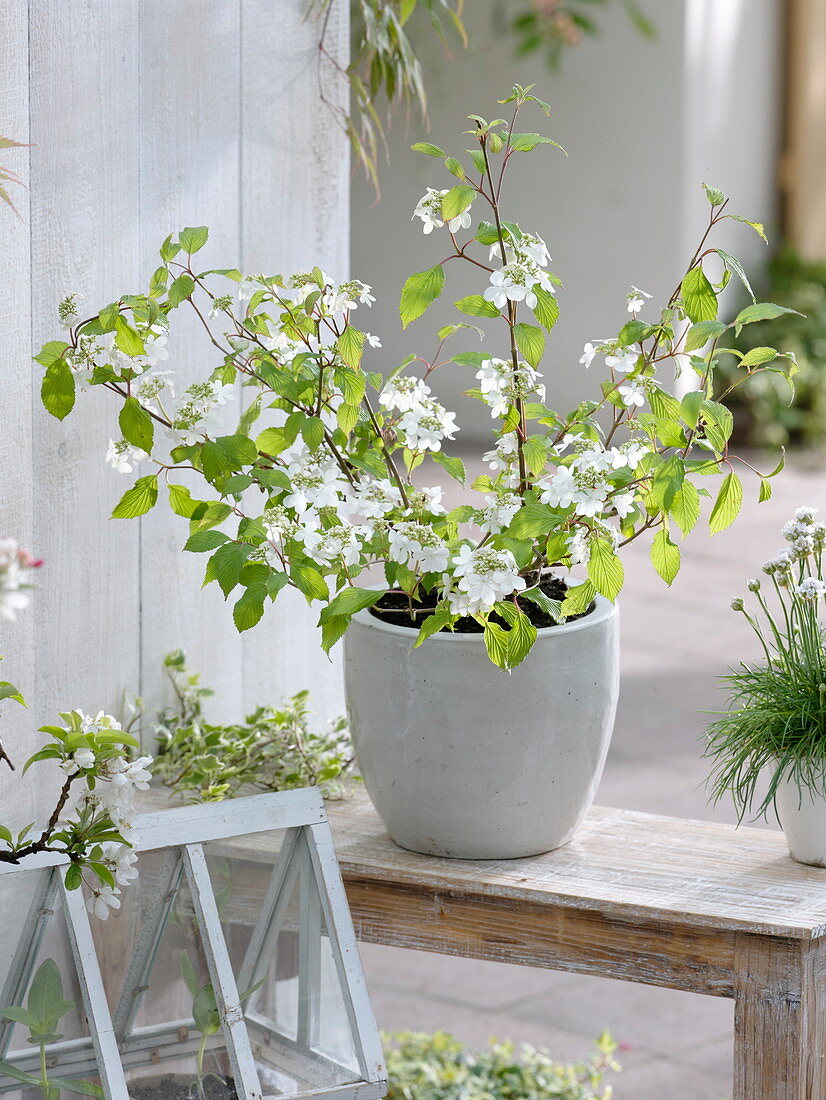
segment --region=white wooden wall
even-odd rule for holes
[[[145,287],[163,237],[187,224],[211,226],[204,264],[272,273],[317,263],[341,278],[348,270],[348,156],[346,142],[317,95],[317,26],[304,21],[305,0],[5,0],[0,7],[0,133],[33,143],[16,155],[15,168],[28,161],[29,194],[19,193],[20,221],[0,210],[0,533],[16,536],[45,560],[30,609],[16,624],[0,626],[4,676],[24,686],[31,705],[25,719],[4,708],[8,743],[21,760],[36,742],[35,728],[67,707],[115,709],[123,689],[139,690],[151,704],[160,698],[162,654],[180,645],[218,693],[212,713],[228,719],[307,686],[323,716],[341,712],[340,668],[321,653],[305,601],[284,595],[256,629],[240,638],[216,586],[200,592],[203,558],[180,553],[187,523],[161,506],[139,522],[107,518],[129,481],[106,467],[103,458],[114,421],[103,394],[86,394],[62,426],[42,411],[29,356],[57,332],[55,306],[65,291],[78,290],[93,310],[121,292]],[[175,345],[172,365],[184,378],[203,376],[203,349],[194,334]],[[347,49],[347,0],[336,0],[328,44],[343,59]],[[0,808],[18,801],[12,781],[0,770]],[[33,804],[28,795],[17,808],[26,813]]]

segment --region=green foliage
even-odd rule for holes
[[[567,50],[581,42],[583,38],[596,36],[599,32],[599,25],[595,16],[595,9],[608,6],[614,0],[519,0],[517,13],[512,17],[511,30],[515,37],[517,56],[524,56],[539,52],[544,54],[550,68],[557,68]],[[656,37],[655,27],[636,0],[618,0],[632,24],[646,39]]]
[[[714,802],[730,795],[741,820],[750,811],[766,816],[781,780],[791,779],[800,791],[807,790],[826,795],[826,651],[822,612],[826,590],[822,580],[826,526],[814,523],[811,509],[800,509],[783,531],[789,544],[782,553],[764,565],[764,581],[750,580],[748,586],[755,609],[751,612],[741,596],[732,601],[732,609],[743,614],[758,638],[765,660],[732,668],[721,680],[728,692],[727,708],[708,726],[706,756],[711,762],[710,796]]]
[[[220,725],[207,722],[203,714],[203,702],[214,693],[200,684],[198,675],[188,671],[182,651],[168,654],[163,664],[175,691],[176,705],[159,713],[154,728],[160,742],[154,770],[164,783],[194,802],[222,800],[250,787],[263,791],[279,791],[319,785],[328,800],[343,795],[343,780],[352,773],[353,755],[344,717],[319,730],[312,727],[307,690],[298,693],[278,707],[260,706],[241,723]]]
[[[590,1059],[568,1065],[557,1062],[544,1051],[527,1044],[518,1051],[512,1042],[492,1042],[487,1050],[471,1050],[447,1032],[423,1033],[405,1032],[384,1037],[389,1086],[388,1100],[611,1100],[611,1087],[604,1084],[606,1072],[618,1069],[613,1057],[616,1045],[606,1033],[601,1036]]]
[[[62,1018],[76,1010],[76,1005],[65,998],[62,976],[54,959],[46,958],[37,969],[30,984],[26,1008],[12,1005],[0,1008],[0,1018],[27,1027],[29,1034],[28,1042],[40,1048],[40,1077],[22,1071],[8,1062],[0,1061],[0,1073],[31,1087],[39,1088],[44,1100],[59,1100],[61,1091],[103,1099],[104,1091],[100,1086],[91,1082],[70,1078],[53,1078],[49,1076],[46,1055],[47,1045],[58,1041],[63,1037],[56,1032]]]
[[[780,347],[794,356],[798,369],[791,384],[773,355],[766,365],[768,369],[745,371],[748,362],[726,356],[718,369],[720,381],[726,388],[734,386],[724,401],[739,416],[740,441],[756,446],[791,445],[821,447],[826,443],[826,264],[804,262],[789,248],[783,248],[772,258],[767,273],[766,296],[793,311],[776,319],[749,324],[728,341],[728,345],[748,357],[758,349]],[[748,374],[748,385],[740,384]]]

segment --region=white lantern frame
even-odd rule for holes
[[[239,1100],[262,1100],[263,1093],[253,1055],[251,1033],[263,1033],[299,1065],[331,1060],[313,1048],[318,1038],[321,972],[319,950],[324,921],[362,1080],[293,1093],[290,1099],[379,1100],[388,1091],[382,1049],[360,961],[355,934],[322,796],[317,787],[165,809],[137,816],[135,852],[164,851],[161,872],[127,970],[120,1000],[113,1013],[108,1002],[82,890],[67,890],[60,871],[69,861],[59,853],[38,853],[21,864],[0,864],[0,883],[12,876],[47,871],[34,893],[22,935],[0,993],[1,1005],[19,1004],[27,991],[58,892],[62,895],[68,935],[91,1037],[57,1042],[49,1049],[72,1074],[96,1068],[107,1100],[130,1100],[124,1067],[141,1064],[148,1052],[169,1045],[177,1055],[195,1040],[181,1040],[185,1019],[136,1029],[132,1026],[180,883],[186,877],[221,1020],[223,1036]],[[240,972],[234,973],[205,856],[204,844],[286,829],[265,896]],[[280,918],[300,873],[302,886],[301,926],[299,930],[299,1017],[295,1041],[271,1029],[266,1020],[245,1011],[238,990],[247,988],[260,958],[276,937]],[[0,1019],[0,1058],[25,1065],[36,1053],[7,1054],[14,1023]],[[0,1094],[20,1087],[19,1082],[0,1077]],[[318,890],[304,888],[313,881]]]

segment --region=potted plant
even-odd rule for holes
[[[823,565],[826,525],[814,520],[815,509],[801,507],[782,530],[788,546],[762,567],[767,580],[752,579],[746,583],[757,607],[750,613],[742,596],[732,600],[732,608],[743,614],[760,641],[762,660],[732,669],[723,680],[731,692],[727,710],[709,726],[706,755],[712,760],[711,793],[714,802],[730,794],[741,819],[751,810],[763,815],[774,805],[792,857],[802,863],[826,867],[826,653],[824,649],[823,599],[826,594]],[[768,599],[763,587],[770,586]]]
[[[41,349],[43,404],[60,419],[72,412],[77,388],[101,387],[119,404],[118,435],[109,442],[108,460],[124,473],[151,455],[151,464],[114,508],[115,518],[139,517],[156,505],[161,488],[189,527],[185,550],[209,555],[204,579],[236,595],[232,616],[239,631],[253,627],[284,586],[292,585],[320,607],[321,640],[327,651],[347,632],[345,662],[350,725],[362,777],[393,838],[410,849],[450,856],[509,857],[547,850],[567,841],[590,803],[607,753],[617,697],[617,597],[624,581],[620,549],[649,532],[654,569],[670,584],[681,565],[677,539],[695,527],[702,497],[714,494],[709,527],[720,532],[736,518],[744,495],[728,445],[733,417],[715,398],[716,343],[726,331],[789,311],[769,303],[749,304],[729,325],[717,319],[720,294],[733,273],[750,289],[740,262],[708,239],[730,214],[723,193],[706,186],[711,211],[699,245],[663,310],[654,313],[643,290],[630,289],[617,336],[586,343],[581,363],[604,366],[604,376],[575,410],[562,414],[549,405],[538,365],[559,311],[546,243],[505,215],[503,189],[514,162],[552,139],[516,128],[523,108],[549,108],[524,87],[506,99],[509,121],[472,116],[471,148],[464,162],[427,142],[413,148],[440,161],[457,182],[447,190],[428,189],[413,215],[448,245],[448,255],[406,281],[399,306],[403,324],[414,322],[443,291],[447,268],[466,263],[479,273],[480,291],[455,303],[463,319],[441,329],[432,358],[411,358],[386,377],[363,369],[363,351],[381,344],[353,321],[357,310],[374,300],[369,287],[355,279],[339,283],[318,269],[285,276],[244,276],[238,269],[198,270],[193,259],[209,238],[206,227],[190,227],[165,241],[147,293],[126,295],[84,319],[71,295],[59,307],[68,336]],[[435,374],[449,365],[468,374],[470,393],[488,407],[495,430],[470,502],[446,512],[432,464],[464,483],[464,464],[444,449],[459,427],[431,390]],[[216,358],[209,375],[175,398],[164,362],[174,312],[185,304],[195,310]],[[740,360],[742,379],[767,370],[794,372],[794,359],[764,347]],[[232,400],[239,379],[250,397],[232,433],[220,428],[219,407]],[[663,367],[694,372],[697,388],[680,402],[663,385]],[[446,340],[484,340],[484,350],[445,351]],[[197,497],[178,478],[199,477]]]

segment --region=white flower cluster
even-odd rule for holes
[[[400,376],[387,383],[380,396],[379,403],[389,411],[397,410],[402,414],[396,426],[403,434],[405,444],[413,451],[439,451],[444,439],[453,439],[458,428],[454,418],[456,414],[445,409],[431,394],[430,389],[422,380]]]
[[[188,387],[174,416],[171,428],[168,433],[175,445],[191,446],[201,441],[205,435],[215,434],[221,430],[221,419],[217,410],[235,396],[235,387],[231,384],[224,384],[217,380],[194,383]]]
[[[799,507],[796,512],[794,519],[784,525],[781,532],[786,541],[790,543],[790,547],[796,558],[802,558],[818,551],[822,551],[826,545],[826,525],[815,521],[814,517],[817,510],[806,507]]]
[[[135,466],[149,457],[146,452],[129,444],[126,440],[115,441],[110,439],[108,449],[106,453],[106,462],[115,470],[120,473],[128,474],[132,472]]]
[[[519,574],[514,555],[508,550],[499,550],[485,546],[474,548],[464,543],[452,560],[452,576],[446,573],[443,578],[444,590],[443,594],[448,600],[451,612],[460,615],[484,614],[491,611],[496,603],[507,596],[525,589],[526,581]],[[458,581],[453,588],[452,581]]]
[[[347,491],[348,485],[334,456],[328,451],[312,451],[300,440],[282,453],[282,459],[286,462],[292,490],[283,498],[282,504],[301,515],[311,508],[338,507]]]
[[[95,789],[87,789],[80,797],[77,810],[88,809],[106,812],[115,827],[128,843],[133,833],[132,822],[135,792],[149,788],[151,757],[143,756],[131,761],[119,756],[99,761],[91,749],[82,748],[75,751],[70,759],[63,761],[60,766],[68,777],[83,772],[94,776]],[[104,848],[104,863],[113,873],[117,884],[127,885],[137,877],[136,856],[128,844],[108,843]],[[90,889],[87,905],[88,910],[102,920],[107,919],[110,909],[120,909],[120,889],[104,884]],[[94,718],[78,710],[72,713],[79,719],[81,730],[87,734],[116,731],[123,729],[117,719],[101,711]]]
[[[43,562],[35,558],[12,538],[3,536],[0,540],[0,620],[15,621],[18,612],[23,610],[28,606],[29,598],[25,591],[29,586],[29,574]]]
[[[282,285],[262,275],[245,276],[239,284],[238,295],[241,300],[250,300],[258,291],[263,291],[290,305],[303,305],[312,293],[321,292],[319,304],[327,314],[341,314],[357,309],[359,304],[371,306],[375,300],[370,286],[357,279],[353,279],[338,283],[324,272],[296,272]]]
[[[519,362],[518,368],[514,370],[512,363],[501,358],[490,358],[483,361],[476,375],[485,402],[490,408],[492,418],[503,418],[509,409],[518,399],[525,399],[535,395],[542,402],[545,397],[545,388],[541,381],[542,376],[527,363],[523,361]]]
[[[826,596],[826,582],[819,578],[813,577],[808,577],[803,579],[796,589],[798,595],[806,601],[814,603]]]
[[[139,333],[144,346],[144,353],[134,356],[129,355],[118,347],[116,331],[95,335],[81,335],[76,349],[67,349],[65,356],[66,361],[81,383],[89,382],[96,366],[110,366],[118,372],[130,370],[142,375],[169,358],[167,330],[158,323]]]
[[[521,499],[517,494],[509,492],[499,492],[485,495],[486,508],[475,511],[475,521],[482,531],[488,534],[495,534],[506,528],[519,510],[522,503]]]
[[[519,484],[518,461],[518,438],[516,432],[509,432],[503,434],[498,438],[494,448],[484,454],[483,459],[498,476],[499,483],[508,488],[516,488]]]
[[[598,354],[604,354],[606,365],[615,379],[617,375],[627,375],[626,380],[617,386],[617,391],[626,407],[643,407],[646,395],[645,383],[641,378],[629,377],[639,368],[642,349],[638,344],[622,347],[614,340],[594,340],[586,343],[579,361],[587,370]]]
[[[434,229],[443,227],[442,200],[448,191],[429,188],[417,203],[411,219],[420,218],[423,224],[423,232],[428,236]],[[449,231],[454,233],[463,228],[469,228],[471,224],[471,214],[469,208],[448,221]]]
[[[390,559],[406,566],[414,571],[418,569],[424,572],[441,572],[448,568],[450,553],[448,548],[429,525],[413,522],[404,522],[396,524],[389,532]]]
[[[619,447],[604,448],[601,444],[586,440],[584,446],[572,459],[569,466],[560,466],[537,481],[541,502],[554,507],[567,508],[573,506],[576,515],[593,518],[609,509],[621,518],[628,516],[633,510],[635,503],[635,494],[633,490],[617,492],[610,479],[611,474],[623,470],[635,470],[649,450],[648,445],[639,439],[629,439]],[[566,437],[565,445],[572,441]]]
[[[509,232],[505,245],[506,264],[490,273],[490,285],[484,292],[484,298],[501,310],[510,302],[516,303],[524,301],[529,308],[535,308],[537,304],[536,287],[555,295],[554,283],[544,269],[550,261],[547,247],[541,237],[526,233],[519,236]],[[498,244],[492,244],[489,258],[501,261],[501,250]]]
[[[380,519],[402,506],[402,498],[399,489],[387,479],[378,479],[370,480],[366,479],[360,483],[358,488],[351,500],[353,510],[366,519]]]
[[[369,528],[343,522],[324,529],[312,526],[305,526],[299,529],[296,536],[303,543],[308,554],[317,562],[328,564],[339,562],[348,568],[359,564],[362,552],[362,540],[370,537],[373,531]]]

